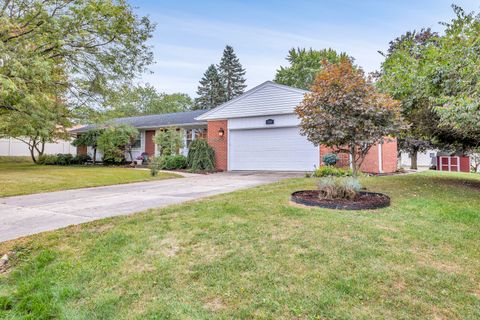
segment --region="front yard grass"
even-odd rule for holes
[[[0,318],[11,319],[29,318],[94,319],[424,319],[480,319],[480,180],[478,175],[429,173],[363,178],[369,190],[387,193],[392,199],[391,207],[373,211],[339,211],[323,209],[307,209],[288,205],[291,191],[315,187],[315,179],[294,179],[162,209],[157,209],[131,216],[112,218],[0,244],[0,252],[14,251],[12,267],[0,277]]]
[[[156,179],[163,179],[181,177],[172,173],[160,173],[155,177],[151,177],[149,171],[143,170],[135,170],[127,168],[123,168],[92,166],[54,166],[36,165],[19,157],[19,158],[8,159],[4,158],[0,159],[0,197],[38,193],[70,189],[118,184],[151,180]]]

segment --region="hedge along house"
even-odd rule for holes
[[[303,100],[304,95],[307,91],[282,85],[267,81],[239,96],[215,108],[196,117],[196,120],[207,122],[207,136],[209,145],[215,150],[216,164],[217,169],[226,171],[245,170],[290,171],[311,171],[321,164],[321,158],[327,153],[332,152],[328,148],[315,146],[304,136],[300,135],[300,120],[294,112],[295,107]],[[383,143],[373,146],[361,166],[362,172],[377,173],[388,173],[397,171],[397,144],[395,139],[385,139]],[[342,154],[340,164],[349,165],[348,156]]]
[[[183,133],[184,143],[184,147],[178,152],[186,156],[188,153],[188,146],[193,139],[206,138],[207,122],[194,119],[207,111],[205,110],[195,110],[197,111],[182,112],[165,114],[130,117],[113,119],[109,122],[114,125],[126,124],[134,127],[138,129],[139,135],[133,146],[132,155],[134,159],[145,152],[150,156],[160,155],[160,152],[153,139],[157,131],[174,128],[178,129]],[[79,135],[93,129],[102,127],[99,125],[87,125],[69,132],[73,134]],[[93,149],[88,146],[77,146],[77,154],[86,154],[93,155]],[[127,152],[124,157],[129,161],[133,159],[129,159],[130,156]],[[101,159],[102,155],[97,150],[97,159]]]

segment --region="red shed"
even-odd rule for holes
[[[437,156],[437,170],[441,171],[462,172],[470,172],[470,157],[462,155],[461,156],[453,155],[446,155],[444,156]]]

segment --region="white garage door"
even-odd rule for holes
[[[234,130],[230,131],[229,140],[229,158],[230,170],[267,170],[290,171],[312,171],[319,163],[319,148],[315,146],[304,137],[300,135],[298,127],[288,127],[286,128],[252,129],[244,130]]]

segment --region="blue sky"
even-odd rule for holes
[[[140,82],[153,84],[160,92],[184,92],[194,96],[199,81],[207,67],[213,63],[218,64],[225,44],[232,45],[246,71],[248,89],[274,77],[276,71],[280,65],[287,65],[285,58],[289,49],[293,47],[332,48],[338,51],[344,51],[355,58],[357,64],[361,66],[368,72],[378,69],[383,58],[377,51],[387,49],[389,41],[409,30],[431,27],[435,30],[442,30],[438,22],[451,20],[453,16],[451,1],[437,0],[359,0],[315,1],[311,0],[283,1],[257,1],[251,0],[239,1],[175,1],[129,0],[139,15],[147,15],[158,25],[150,44],[153,48],[155,63],[149,68],[153,73],[142,76]],[[479,0],[459,0],[454,3],[461,6],[468,11],[480,11],[480,4]]]

